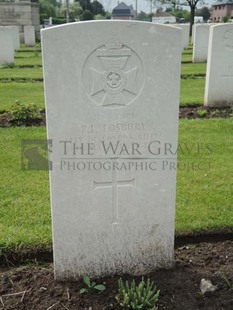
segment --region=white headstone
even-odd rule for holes
[[[24,26],[24,42],[27,47],[31,47],[35,46],[35,27],[33,26]]]
[[[14,46],[14,50],[17,51],[20,49],[20,41],[19,26],[15,25],[13,25],[9,27],[12,29],[13,42]]]
[[[184,49],[189,47],[189,41],[190,37],[189,36],[190,24],[179,24],[176,26],[182,29],[182,48]]]
[[[14,63],[14,48],[12,34],[12,29],[11,31],[10,27],[4,27],[0,26],[0,65],[10,63]]]
[[[204,25],[195,25],[194,29],[194,33],[193,52],[193,61],[194,63],[203,62],[207,61],[208,48],[209,34],[210,25],[208,24]]]
[[[170,267],[173,263],[175,200],[176,186],[176,155],[179,95],[181,52],[181,30],[174,27],[148,23],[127,21],[98,21],[96,22],[84,22],[49,28],[42,30],[43,66],[44,70],[48,139],[52,139],[53,147],[51,157],[53,168],[50,172],[55,273],[57,279],[77,278],[83,275],[98,276],[117,273],[129,273],[140,274],[151,271],[158,267]]]
[[[228,106],[233,105],[233,23],[228,24],[212,26],[210,30],[209,50],[208,54],[207,67],[206,81],[205,94],[205,98],[204,102],[206,106],[217,106],[215,107]]]

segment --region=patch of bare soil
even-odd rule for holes
[[[229,281],[233,282],[233,241],[220,241],[222,242],[190,244],[176,248],[176,260],[174,268],[169,270],[159,270],[145,276],[153,279],[160,290],[159,309],[180,310],[233,310],[233,291],[223,278],[222,273],[226,276]],[[80,295],[79,290],[84,286],[82,281],[75,282],[58,282],[53,279],[53,265],[48,263],[41,265],[34,264],[21,267],[2,270],[0,274],[0,309],[39,310],[37,309],[50,310],[62,310],[66,309],[73,310],[119,310],[124,308],[119,306],[115,298],[118,293],[117,284],[118,276],[96,279],[97,283],[105,283],[106,287],[105,291],[101,293],[95,292]],[[217,287],[217,291],[202,294],[200,290],[200,283],[202,278],[210,280]],[[134,278],[125,274],[122,278],[130,280]],[[140,282],[141,277],[133,277]]]
[[[180,107],[179,117],[181,118],[194,119],[198,118],[201,119],[220,118],[229,118],[233,116],[233,113],[232,108],[228,107],[222,108],[217,108],[219,109],[208,107],[194,106],[192,107]]]

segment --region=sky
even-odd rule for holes
[[[148,13],[150,12],[150,1],[148,0],[137,0],[138,2],[138,13],[141,11]],[[99,0],[97,1],[101,2],[105,9],[105,10],[110,11],[118,4],[118,0]],[[130,5],[132,4],[135,9],[135,6],[136,0],[119,0],[119,2],[123,2],[128,5]],[[215,0],[205,0],[203,4],[198,5],[201,7],[206,5],[207,6],[211,5],[213,3],[217,1]],[[156,7],[154,5],[152,12],[156,11]],[[185,2],[185,0],[184,1],[180,0],[180,2]],[[200,0],[200,3],[203,2]],[[182,7],[185,9],[185,6]]]
[[[135,9],[135,6],[136,0],[97,0],[103,5],[105,10],[111,12],[114,7],[117,6],[118,2],[123,2],[128,5],[130,5],[132,4]],[[150,0],[137,0],[138,2],[138,13],[141,11],[148,13],[150,12]],[[201,6],[205,6],[203,5],[209,6],[213,3],[217,1],[215,0],[204,0],[204,4],[198,5]],[[157,11],[156,10],[155,6],[154,8],[153,6],[153,12]],[[70,3],[74,2],[72,1],[74,0],[70,0]],[[200,4],[201,3],[203,2],[200,0]],[[183,6],[184,9],[187,7]],[[184,0],[183,0],[184,2],[186,1]],[[181,0],[180,2],[182,2]],[[188,7],[187,8],[188,10]]]

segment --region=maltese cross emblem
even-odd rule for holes
[[[100,106],[107,107],[120,107],[125,106],[134,101],[141,91],[143,84],[143,72],[142,63],[137,54],[131,49],[115,40],[112,40],[94,51],[88,58],[84,66],[83,74],[85,87],[88,95],[91,99],[93,101]]]

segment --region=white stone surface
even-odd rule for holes
[[[225,24],[213,26],[210,29],[209,52],[208,51],[207,69],[206,78],[205,95],[204,104],[207,106],[213,106],[217,107],[233,105],[233,23],[228,23],[230,24]]]
[[[96,21],[77,23],[49,28],[42,30],[42,41],[48,138],[54,142],[51,157],[53,168],[50,175],[52,210],[55,275],[57,279],[76,278],[86,274],[93,277],[117,273],[143,274],[159,267],[171,267],[173,263],[174,239],[174,222],[176,187],[176,155],[179,97],[181,50],[181,30],[174,27],[148,23],[128,21]]]
[[[208,48],[209,34],[210,24],[207,24],[203,25],[195,25],[194,29],[194,33],[193,50],[193,62],[196,63],[203,62],[207,61]]]
[[[14,48],[13,44],[12,31],[10,28],[11,27],[1,27],[0,25],[0,65],[10,63],[14,63]]]
[[[190,24],[180,24],[176,25],[176,26],[182,29],[182,48],[184,49],[189,47],[189,38],[190,40],[189,34]]]
[[[24,42],[26,46],[31,47],[35,46],[35,27],[33,26],[24,26]]]
[[[9,27],[12,29],[13,42],[14,46],[14,50],[17,51],[20,49],[20,41],[19,26],[15,25],[13,25]]]

